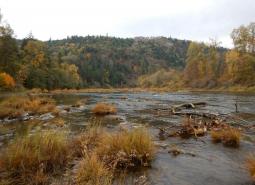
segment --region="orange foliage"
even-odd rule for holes
[[[0,73],[0,88],[9,89],[13,88],[14,86],[15,88],[15,82],[13,78],[8,74],[4,72],[2,73]]]

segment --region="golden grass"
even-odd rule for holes
[[[105,134],[104,130],[101,127],[97,126],[91,126],[84,132],[74,138],[71,145],[75,147],[72,150],[74,158],[75,157],[82,157],[84,154],[84,152],[92,151],[95,147],[97,147],[99,143],[104,138]]]
[[[65,120],[62,118],[55,118],[51,120],[50,119],[50,124],[55,125],[58,127],[62,127],[65,126]]]
[[[154,155],[154,145],[152,141],[149,133],[144,129],[140,128],[141,129],[135,129],[131,131],[124,131],[117,133],[110,134],[106,134],[103,139],[99,145],[96,149],[97,154],[102,158],[103,158],[106,164],[114,168],[135,168],[141,166],[149,166],[152,159]]]
[[[211,137],[213,142],[217,143],[221,142],[226,146],[233,147],[237,147],[241,144],[240,143],[241,134],[239,130],[234,128],[227,128],[222,130],[216,131],[211,131]]]
[[[93,109],[92,108],[92,113],[99,115],[115,114],[117,111],[116,107],[113,105],[112,105],[105,103],[97,103]]]
[[[250,155],[252,156],[249,156],[246,162],[247,169],[248,169],[253,180],[255,181],[255,155]]]
[[[34,114],[41,114],[49,112],[57,113],[57,109],[55,103],[52,99],[48,98],[37,97],[17,96],[7,98],[0,103],[0,118],[10,117],[13,118],[19,117],[23,114],[29,112],[27,113]]]
[[[97,126],[96,127],[92,126],[85,132],[76,140],[76,147],[79,146],[80,154],[83,158],[79,165],[77,170],[75,174],[75,180],[77,184],[92,185],[99,185],[103,184],[105,185],[112,184],[112,179],[121,172],[125,171],[127,169],[135,169],[139,167],[145,166],[149,166],[151,161],[153,158],[155,153],[154,144],[151,139],[150,135],[146,130],[142,128],[129,131],[124,131],[117,133],[109,133],[105,131],[101,128]]]
[[[111,171],[107,169],[107,168],[105,165],[98,157],[95,153],[90,154],[92,155],[87,155],[84,157],[80,163],[76,173],[75,179],[77,184],[80,185],[108,185],[112,184],[112,177],[113,175]]]
[[[4,172],[4,176],[3,180],[11,182],[11,184],[45,184],[48,180],[48,176],[52,176],[60,172],[58,171],[66,167],[69,160],[70,159],[69,154],[68,142],[67,138],[66,133],[62,132],[46,131],[39,133],[39,132],[34,135],[28,136],[24,136],[24,138],[20,138],[15,140],[11,143],[0,157],[1,164],[1,168]]]

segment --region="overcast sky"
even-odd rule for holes
[[[15,32],[16,38],[23,38],[28,35],[31,31],[36,38],[43,40],[64,38],[68,36],[75,35],[85,36],[88,35],[105,35],[121,37],[150,36],[164,36],[182,39],[187,39],[207,42],[210,37],[222,42],[222,46],[231,47],[232,43],[229,35],[233,28],[237,27],[242,24],[247,24],[255,20],[255,0],[0,0],[0,6],[4,20],[8,21]]]

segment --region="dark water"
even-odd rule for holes
[[[129,128],[143,126],[148,127],[156,143],[161,145],[165,145],[165,148],[159,147],[151,168],[140,172],[133,176],[145,175],[148,179],[149,184],[163,185],[167,184],[172,185],[243,185],[252,184],[250,177],[244,165],[247,156],[251,153],[255,153],[255,127],[243,130],[244,136],[238,149],[227,148],[219,144],[212,144],[209,136],[202,137],[203,143],[201,140],[191,139],[168,138],[162,141],[158,139],[158,127],[167,127],[180,124],[183,118],[177,116],[172,116],[168,114],[155,114],[155,109],[161,108],[165,108],[182,103],[195,102],[207,102],[207,106],[198,109],[198,111],[233,115],[239,119],[229,120],[232,124],[236,124],[240,126],[255,125],[255,95],[242,94],[186,93],[111,93],[107,94],[101,93],[78,93],[70,95],[56,95],[52,97],[56,99],[57,104],[73,104],[78,100],[83,99],[87,99],[86,109],[81,112],[71,113],[63,115],[70,130],[77,132],[84,129],[90,122],[93,116],[90,112],[91,108],[98,102],[106,102],[115,104],[118,110],[118,119],[111,117],[100,118],[106,127],[116,129],[123,126]],[[23,123],[13,123],[3,126],[0,137],[3,146],[12,136],[20,132],[28,131],[31,127],[34,129],[40,129],[40,123],[35,123],[25,122]],[[174,145],[188,153],[194,154],[195,156],[183,154],[175,157],[168,153],[169,148]],[[238,109],[239,113],[235,113],[235,103],[238,102]],[[134,177],[130,175],[130,180]],[[133,184],[132,179],[129,184]]]

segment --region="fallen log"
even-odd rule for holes
[[[196,116],[212,119],[216,119],[219,115],[211,113],[207,113],[195,112],[171,112],[175,115],[186,116]]]

